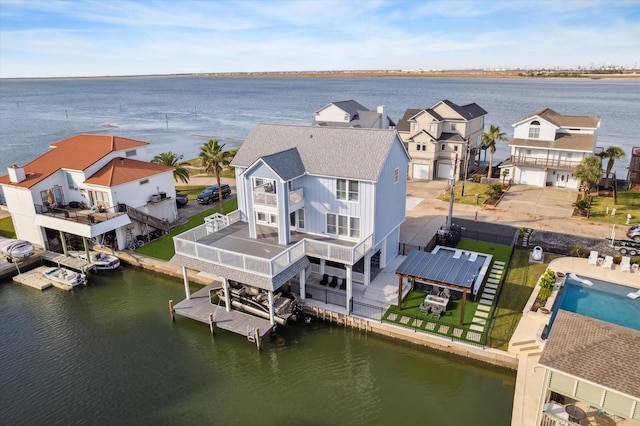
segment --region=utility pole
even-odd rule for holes
[[[468,170],[468,166],[470,154],[470,147],[468,138],[465,138],[466,151],[466,155],[464,169],[464,175],[463,179],[461,192],[461,196],[464,197],[465,193],[465,186],[467,178]]]
[[[446,228],[447,232],[451,230],[452,220],[453,206],[455,195],[455,184],[457,169],[458,155],[456,152],[455,159],[453,169],[450,180],[450,196],[449,209],[446,224]]]

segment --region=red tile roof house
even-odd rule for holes
[[[154,223],[159,227],[175,221],[177,217],[173,168],[145,161],[147,142],[107,135],[80,134],[51,144],[51,149],[23,166],[11,165],[6,175],[0,176],[0,185],[17,234],[17,238],[30,241],[37,246],[49,248],[49,238],[61,241],[66,249],[65,240],[72,235],[92,239],[113,241],[116,249],[123,249],[134,236],[151,232]]]

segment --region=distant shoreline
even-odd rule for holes
[[[449,71],[329,71],[307,72],[249,72],[227,73],[194,73],[172,74],[136,75],[73,77],[36,77],[14,78],[0,78],[0,82],[42,81],[91,80],[140,79],[169,78],[390,78],[480,78],[529,79],[533,78],[544,79],[609,79],[617,79],[631,80],[640,79],[640,70],[635,70],[624,73],[588,72],[583,73],[575,70],[551,71],[512,70],[508,71],[462,70],[453,70]]]

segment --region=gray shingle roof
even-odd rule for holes
[[[274,170],[283,180],[287,181],[303,175],[305,171],[304,165],[296,148],[292,148],[287,150],[262,157],[262,160]]]
[[[357,102],[353,100],[347,100],[345,101],[333,102],[316,111],[316,113],[323,109],[324,109],[331,105],[334,105],[338,107],[348,113],[352,116],[357,115],[359,111],[368,111],[370,110]]]
[[[640,331],[565,311],[560,309],[556,317],[542,354],[539,363],[550,368],[618,391],[636,398],[640,398]]]
[[[533,117],[538,116],[552,123],[559,127],[572,128],[572,127],[579,128],[597,128],[600,121],[599,116],[568,116],[562,115],[549,108],[544,109],[524,117],[517,123],[524,121]]]
[[[444,103],[450,107],[466,120],[470,120],[487,114],[485,110],[475,103],[460,106],[448,100],[443,100],[442,103]]]
[[[242,145],[232,162],[231,166],[249,167],[260,158],[296,148],[306,173],[314,175],[376,181],[396,138],[396,130],[283,125],[259,123],[254,127]]]

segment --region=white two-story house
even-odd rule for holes
[[[267,292],[271,301],[273,294],[294,279],[296,283],[294,290],[302,300],[319,289],[332,289],[322,294],[325,302],[340,306],[349,312],[354,286],[368,286],[374,274],[386,266],[398,253],[400,226],[405,217],[407,153],[395,130],[257,124],[247,137],[231,164],[236,170],[238,210],[224,217],[220,216],[195,229],[174,237],[175,257],[171,260],[188,268],[221,276],[228,293],[229,279]]]
[[[466,171],[470,174],[474,156],[479,155],[486,111],[475,103],[459,106],[448,100],[442,100],[430,108],[422,109],[407,109],[398,124],[397,129],[411,158],[408,174],[413,179],[431,180],[441,178],[450,179],[455,168],[457,177],[464,176]]]
[[[391,129],[395,128],[395,123],[387,115],[385,106],[378,106],[376,111],[372,111],[352,99],[347,101],[333,102],[325,106],[314,112],[314,120],[313,124],[319,126],[345,127],[364,128]]]
[[[600,125],[600,118],[596,116],[571,116],[561,115],[548,107],[525,117],[514,124],[514,136],[510,142],[511,152],[511,157],[500,165],[501,175],[505,169],[509,170],[508,176],[515,183],[542,187],[547,186],[563,187],[577,189],[581,183],[573,175],[573,170],[585,157],[594,155],[596,151],[596,132]]]
[[[49,248],[52,241],[61,243],[65,252],[68,245],[64,242],[74,235],[86,239],[108,240],[115,247],[123,249],[132,235],[147,234],[156,224],[159,229],[177,218],[173,168],[145,161],[148,143],[109,135],[80,134],[51,144],[48,151],[23,166],[14,165],[8,168],[8,174],[0,176],[7,209],[11,214],[17,237],[44,248]]]

